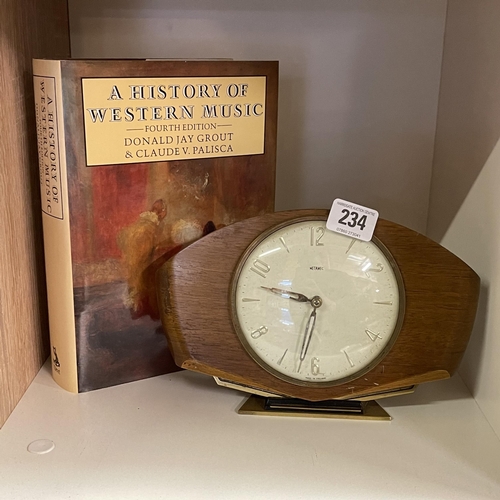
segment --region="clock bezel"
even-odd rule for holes
[[[321,389],[338,386],[357,379],[369,372],[382,362],[395,344],[403,325],[406,306],[406,297],[404,283],[400,269],[388,248],[374,235],[371,240],[385,257],[390,265],[394,275],[398,289],[399,303],[396,323],[391,334],[391,338],[377,356],[369,363],[351,375],[334,380],[324,381],[310,381],[297,379],[282,373],[267,364],[254,350],[244,334],[239,322],[237,312],[236,292],[239,279],[244,265],[255,248],[274,233],[286,227],[304,222],[315,221],[326,222],[328,216],[318,215],[307,215],[287,220],[270,227],[261,233],[248,245],[239,258],[231,276],[229,295],[230,314],[233,328],[246,353],[264,370],[280,380],[298,386]]]

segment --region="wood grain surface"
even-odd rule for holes
[[[0,227],[0,427],[4,423],[47,357],[48,351],[48,334],[41,223],[40,196],[31,64],[33,57],[69,57],[69,40],[67,2],[63,0],[21,0],[17,1],[0,0],[0,96],[0,199],[1,222]]]
[[[479,277],[465,263],[441,246],[422,235],[405,227],[380,219],[374,233],[390,251],[401,271],[406,293],[406,309],[401,331],[395,344],[378,365],[358,379],[332,387],[314,388],[298,386],[276,378],[256,364],[243,348],[234,330],[231,319],[229,289],[234,269],[243,251],[262,231],[293,217],[313,215],[326,217],[328,212],[324,210],[299,210],[266,215],[238,223],[211,234],[187,248],[165,264],[158,274],[160,302],[169,344],[177,364],[185,368],[289,396],[310,400],[341,399],[358,397],[449,377],[456,369],[466,348],[476,313],[479,290]]]

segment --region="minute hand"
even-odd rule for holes
[[[314,307],[308,319],[305,330],[303,344],[302,342],[301,352],[299,358],[299,366],[297,371],[300,372],[303,360],[305,359],[313,333],[316,321],[316,313],[317,307]]]
[[[310,343],[314,329],[316,320],[316,306],[311,313],[308,319],[306,326],[304,338],[301,349],[300,357],[299,358],[301,363],[304,360]]]
[[[265,286],[261,286],[261,288],[265,289],[275,294],[282,296],[283,298],[287,298],[300,302],[311,302],[312,299],[310,299],[306,296],[302,294],[288,290],[266,287]]]

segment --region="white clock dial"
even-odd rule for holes
[[[240,339],[251,356],[264,368],[280,378],[299,384],[338,384],[360,376],[376,364],[392,345],[401,325],[404,300],[399,272],[388,251],[374,240],[365,242],[334,233],[326,229],[324,220],[314,219],[289,223],[280,226],[254,243],[242,260],[236,273],[233,290],[233,319]]]

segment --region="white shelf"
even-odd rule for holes
[[[78,395],[67,393],[54,384],[46,364],[0,432],[0,499],[159,499],[163,498],[270,499],[338,498],[344,499],[500,499],[500,442],[460,379],[456,376],[452,380],[420,386],[415,394],[386,401],[382,404],[393,417],[391,423],[281,417],[241,416],[235,412],[246,397],[237,392],[216,386],[210,378],[187,371]],[[39,439],[51,439],[57,447],[50,453],[38,455],[27,452],[28,444]]]

